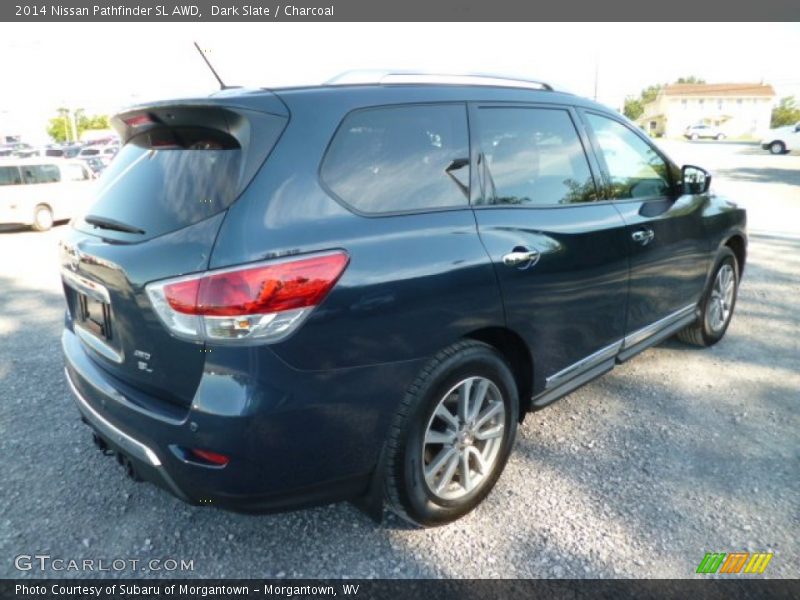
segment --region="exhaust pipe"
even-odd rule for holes
[[[102,454],[109,455],[114,453],[109,447],[105,440],[96,434],[93,434],[93,443],[104,453]]]
[[[130,479],[137,482],[141,482],[142,480],[135,468],[133,462],[126,456],[118,452],[116,455],[118,463],[124,468],[126,473]]]

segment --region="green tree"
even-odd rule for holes
[[[46,129],[46,131],[51,138],[58,143],[62,143],[73,139],[72,121],[77,114],[77,123],[76,123],[78,139],[80,139],[82,132],[89,130],[95,130],[110,129],[109,117],[105,115],[85,115],[81,109],[72,110],[63,107],[56,110],[59,115],[49,119]]]
[[[49,136],[55,141],[59,143],[63,143],[71,138],[69,118],[69,109],[61,107],[57,109],[58,116],[49,119],[46,129]]]
[[[695,76],[690,76],[686,77],[679,77],[675,83],[680,84],[704,84],[707,82],[703,79]]]
[[[78,127],[80,132],[88,130],[101,130],[110,128],[110,124],[108,116],[104,115],[80,115],[78,122]]]
[[[651,85],[646,88],[642,91],[640,96],[642,104],[646,104],[650,102],[654,101],[657,96],[659,91],[662,89],[663,85]]]
[[[794,96],[789,96],[780,99],[778,106],[773,108],[771,116],[771,128],[780,127],[789,125],[793,125],[800,122],[800,107],[796,106]]]
[[[634,121],[640,117],[643,114],[644,110],[643,104],[640,98],[627,97],[624,102],[623,114],[628,118]]]

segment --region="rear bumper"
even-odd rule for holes
[[[83,421],[93,429],[96,435],[102,438],[108,447],[124,455],[136,465],[136,471],[141,477],[166,489],[184,501],[190,501],[168,474],[156,452],[150,447],[138,440],[110,422],[94,409],[73,383],[69,370],[65,368],[66,378]]]
[[[140,477],[155,484],[188,503],[246,512],[271,512],[356,498],[366,492],[388,429],[390,419],[407,386],[422,365],[417,361],[321,372],[294,371],[271,353],[260,355],[259,362],[243,361],[258,366],[258,373],[221,378],[220,365],[208,363],[191,407],[159,407],[162,400],[134,391],[101,368],[102,361],[67,326],[62,336],[66,376],[83,420],[114,451],[120,454]],[[184,448],[208,449],[230,457],[230,462],[222,468],[186,461]]]

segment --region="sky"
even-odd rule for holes
[[[637,95],[644,87],[695,74],[710,83],[763,82],[773,84],[779,96],[795,95],[800,102],[800,23],[769,24],[601,23],[263,23],[0,23],[0,134],[15,128],[32,142],[45,141],[44,125],[58,106],[81,107],[89,113],[107,113],[140,101],[210,94],[218,85],[191,43],[196,41],[209,52],[209,57],[227,85],[270,87],[320,83],[351,69],[413,69],[445,73],[488,72],[547,81],[559,88],[593,98],[597,75],[597,100],[618,109],[626,96]]]

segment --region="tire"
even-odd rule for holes
[[[771,154],[776,155],[780,155],[786,153],[786,147],[784,143],[780,141],[773,141],[769,146],[769,150]]]
[[[690,139],[690,140],[695,141],[697,141],[699,138],[698,134],[691,134]]]
[[[719,141],[724,140],[726,136],[722,133],[718,133],[715,137],[716,140]]]
[[[37,231],[48,231],[53,225],[53,217],[52,210],[46,205],[39,205],[35,208],[32,228]]]
[[[386,448],[387,454],[384,491],[388,507],[405,520],[417,526],[438,526],[454,521],[474,509],[490,492],[503,470],[515,440],[519,413],[518,391],[512,371],[502,356],[492,347],[477,341],[468,340],[457,343],[439,352],[422,371],[408,390],[392,422]],[[460,413],[464,405],[473,409],[464,421]],[[464,397],[474,401],[462,404],[459,399]],[[492,417],[483,424],[479,421],[488,415]],[[443,419],[441,407],[450,414]],[[489,434],[493,436],[489,440],[480,437]],[[484,463],[484,471],[480,473],[480,463]],[[476,405],[483,389],[483,399]]]
[[[716,265],[708,287],[705,291],[700,304],[701,313],[696,322],[677,333],[677,338],[687,344],[703,347],[709,347],[720,341],[725,334],[732,318],[738,293],[739,281],[739,267],[734,253],[728,248],[724,248],[718,257]],[[717,286],[721,279],[726,280],[725,272],[730,277],[731,293],[729,298],[724,297],[727,286],[722,281],[723,291]],[[721,298],[723,305],[718,304],[717,298]],[[721,322],[715,315],[720,315]]]

